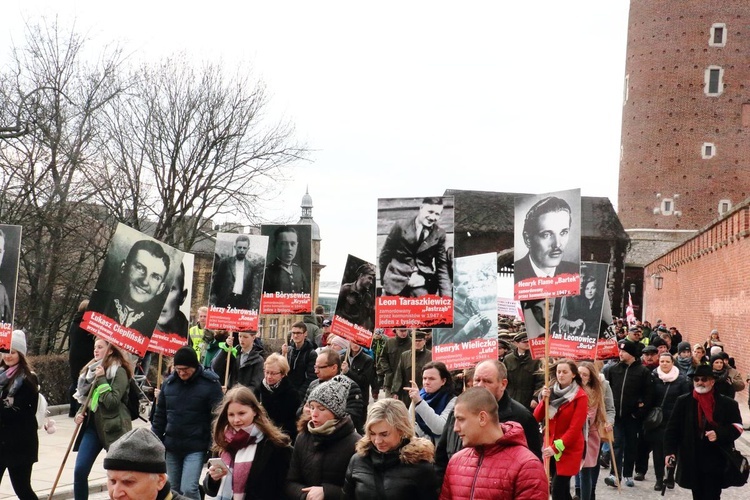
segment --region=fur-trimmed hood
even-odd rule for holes
[[[408,464],[416,464],[422,462],[434,463],[434,446],[431,441],[425,438],[414,437],[409,441],[405,441],[398,447],[398,458],[401,463]],[[357,442],[356,449],[357,454],[363,457],[367,455],[371,450],[374,453],[379,453],[372,444],[369,437],[365,436]],[[381,455],[395,454],[395,450],[387,453]]]

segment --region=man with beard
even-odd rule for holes
[[[242,234],[236,237],[234,245],[234,255],[221,259],[214,274],[211,286],[210,299],[210,304],[217,307],[225,307],[248,310],[258,310],[260,302],[264,260],[262,256],[249,252],[250,240],[248,236]]]
[[[711,500],[720,498],[723,485],[724,470],[727,465],[727,455],[734,446],[734,442],[743,432],[738,403],[732,399],[717,393],[714,389],[715,379],[711,367],[700,364],[692,375],[693,391],[678,398],[667,426],[664,441],[665,463],[677,461],[676,482],[683,488],[692,490],[693,499]]]

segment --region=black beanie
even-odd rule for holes
[[[189,346],[183,346],[176,352],[173,361],[173,366],[185,366],[190,367],[197,368],[201,365],[198,360],[196,352]]]

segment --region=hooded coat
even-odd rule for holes
[[[548,500],[549,494],[547,478],[542,462],[526,447],[524,432],[521,426],[514,422],[501,423],[504,435],[492,445],[464,448],[453,456],[449,462],[439,500],[482,500],[486,499],[519,500]]]
[[[344,487],[344,498],[354,500],[400,499],[421,500],[433,500],[437,498],[437,482],[432,465],[434,448],[429,440],[422,438],[414,438],[402,441],[396,449],[385,453],[379,452],[366,437],[357,443],[357,453],[352,457],[347,470]]]

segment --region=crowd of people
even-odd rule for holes
[[[320,499],[414,498],[419,499],[595,499],[600,470],[605,469],[604,487],[631,486],[645,480],[653,463],[654,491],[679,485],[692,491],[695,499],[720,499],[728,453],[743,430],[736,395],[746,384],[715,329],[704,342],[688,344],[676,328],[639,322],[629,326],[617,319],[612,326],[618,341],[618,358],[608,360],[549,359],[547,378],[542,360],[532,358],[523,323],[502,318],[499,323],[499,356],[451,373],[444,363],[432,360],[430,330],[377,331],[370,347],[355,345],[330,333],[330,322],[311,319],[293,324],[281,352],[267,353],[254,332],[210,332],[199,310],[198,323],[190,329],[190,344],[176,351],[170,372],[157,392],[150,428],[133,429],[127,403],[133,365],[130,357],[101,339],[94,339],[90,360],[79,367],[72,392],[75,411],[71,414],[81,429],[75,444],[74,498],[88,499],[88,477],[97,456],[103,449],[111,498]],[[39,451],[36,415],[39,384],[26,359],[26,336],[14,330],[10,349],[0,364],[0,480],[7,469],[18,499],[37,499],[31,487],[31,473]]]

